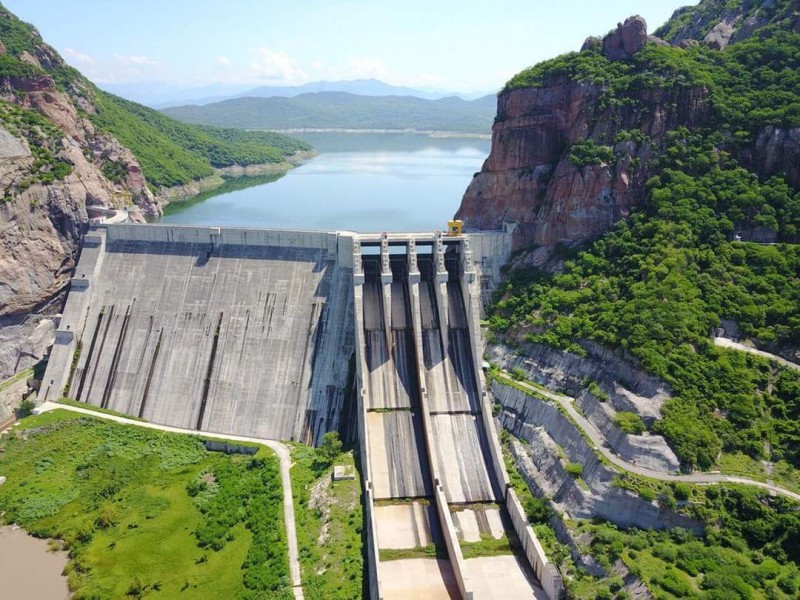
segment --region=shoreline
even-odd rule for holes
[[[235,165],[215,169],[215,174],[198,180],[194,180],[186,184],[160,189],[155,196],[162,209],[170,204],[175,203],[185,202],[202,193],[213,190],[221,186],[226,182],[226,178],[253,177],[276,173],[285,173],[319,154],[315,149],[308,151],[301,151],[285,157],[283,161],[276,163],[262,163],[243,166]]]
[[[45,600],[67,600],[70,596],[67,579],[63,572],[69,560],[67,552],[63,550],[51,551],[50,540],[34,537],[21,527],[7,525],[0,527],[0,567],[0,580],[4,592],[8,594],[7,598],[35,598]]]
[[[492,136],[491,133],[461,132],[434,130],[400,129],[361,129],[339,128],[289,128],[291,129],[269,130],[284,134],[309,133],[331,133],[354,134],[400,134],[423,135],[429,137],[443,139],[485,139],[490,140]],[[266,130],[251,130],[254,131],[268,131]]]

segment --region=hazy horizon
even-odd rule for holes
[[[4,0],[7,8],[34,26],[67,61],[101,86],[136,84],[192,89],[218,84],[222,87],[295,86],[322,80],[376,79],[392,85],[465,94],[497,90],[518,71],[558,54],[578,49],[588,35],[602,35],[631,14],[642,14],[651,32],[667,20],[675,9],[698,1],[656,0],[644,4],[637,0],[619,0],[611,6],[586,0],[564,3],[512,0],[466,4],[452,0],[441,2],[368,3],[350,0],[322,5],[274,3],[220,3],[213,0],[198,0],[192,3],[121,0],[113,3],[84,0],[65,2],[57,0]]]

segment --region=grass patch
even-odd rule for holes
[[[0,383],[0,393],[12,385],[23,379],[25,379],[32,376],[34,372],[33,368],[29,368],[24,370],[1,382]]]
[[[324,451],[296,443],[292,448],[293,467],[291,471],[303,589],[305,597],[310,600],[322,600],[330,598],[356,599],[364,596],[363,520],[360,474],[352,449],[335,457]],[[356,480],[332,481],[332,468],[334,464],[355,467]]]
[[[641,435],[647,430],[644,422],[638,414],[632,412],[622,411],[616,414],[614,418],[614,424],[625,433],[632,435]]]
[[[37,537],[61,539],[71,555],[65,572],[74,598],[140,597],[146,595],[193,598],[291,598],[291,594],[282,507],[282,492],[277,458],[265,448],[254,457],[232,456],[206,451],[198,438],[114,423],[61,410],[23,419],[20,426],[0,441],[3,472],[9,479],[0,489],[0,507],[6,521],[20,524]]]
[[[119,412],[114,410],[103,408],[69,398],[63,397],[57,401],[57,403],[76,407],[94,412],[123,418],[135,421],[143,422],[147,421],[145,419]]]
[[[759,481],[765,482],[769,479],[777,485],[800,494],[800,471],[786,461],[779,461],[773,464],[772,474],[766,475],[764,463],[749,456],[739,453],[723,453],[718,459],[716,466],[718,470],[726,474],[742,476]]]
[[[433,544],[407,549],[379,549],[379,560],[383,562],[406,559],[427,558],[439,558],[444,559],[448,558],[446,546],[443,544]]]
[[[462,553],[465,559],[481,557],[505,555],[514,554],[514,550],[512,547],[508,537],[504,535],[500,538],[496,539],[490,535],[486,534],[481,534],[481,540],[477,542],[460,542]]]

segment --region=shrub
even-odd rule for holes
[[[508,372],[514,380],[521,381],[526,379],[526,374],[524,370],[520,367],[514,367]]]
[[[614,424],[623,431],[632,435],[641,435],[646,429],[645,425],[640,416],[634,413],[622,411],[617,413],[614,418]]]
[[[566,472],[574,478],[579,478],[582,474],[583,467],[582,464],[569,462],[565,467]]]
[[[585,139],[576,143],[571,147],[569,156],[570,160],[575,166],[580,167],[596,164],[611,164],[614,160],[613,150],[609,147],[596,144],[593,139]]]
[[[680,482],[672,483],[672,488],[676,499],[682,501],[688,500],[691,494],[691,488],[688,484]]]
[[[17,413],[19,418],[24,418],[31,415],[36,406],[34,401],[29,398],[23,400],[20,404]]]
[[[330,464],[341,454],[343,447],[342,441],[340,440],[338,432],[332,431],[324,434],[322,443],[319,448],[319,452],[323,459]]]

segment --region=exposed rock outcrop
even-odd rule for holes
[[[600,461],[586,441],[572,424],[552,404],[537,400],[511,387],[493,383],[492,394],[502,407],[500,418],[503,427],[529,444],[515,446],[515,459],[527,482],[537,494],[551,499],[559,510],[577,518],[600,517],[621,525],[657,529],[673,527],[681,527],[701,531],[703,525],[672,510],[660,508],[657,503],[642,499],[636,494],[615,484],[618,473]],[[566,469],[565,460],[583,466],[580,478],[585,488]]]
[[[502,346],[490,346],[486,350],[490,360],[508,370],[520,368],[528,379],[553,390],[577,397],[586,386],[585,382],[594,381],[606,392],[615,410],[638,413],[646,422],[660,418],[660,408],[664,401],[670,397],[671,391],[666,383],[636,367],[633,358],[627,359],[611,350],[583,340],[581,344],[587,351],[585,358],[573,353],[538,344],[526,344],[522,353],[511,351]]]
[[[545,86],[506,90],[499,97],[490,155],[467,188],[456,217],[462,219],[467,227],[479,229],[499,229],[506,220],[519,222],[516,247],[533,245],[546,246],[587,240],[602,234],[615,222],[626,217],[644,196],[644,183],[650,176],[651,141],[661,139],[667,131],[682,125],[694,128],[707,118],[707,90],[700,87],[683,87],[672,89],[641,89],[635,103],[608,103],[602,85],[573,81],[564,75],[550,80]],[[603,51],[623,59],[647,43],[646,26],[642,17],[632,17],[602,41]],[[612,161],[578,165],[570,156],[572,145],[587,138],[609,149],[613,155]],[[640,142],[627,141],[615,142],[621,130],[639,130],[644,136]],[[597,45],[600,41],[590,38],[583,46]]]
[[[758,133],[753,153],[745,153],[742,157],[744,162],[758,172],[768,176],[783,173],[791,184],[796,187],[800,187],[800,128],[784,129],[771,126],[767,126]]]
[[[0,380],[28,365],[29,357],[42,354],[30,350],[27,337],[35,333],[28,325],[39,320],[29,315],[55,298],[67,283],[74,263],[80,238],[87,224],[87,204],[102,204],[112,207],[135,206],[134,218],[160,213],[160,209],[143,176],[140,166],[132,154],[115,139],[99,131],[78,109],[78,104],[84,113],[95,110],[80,79],[66,88],[59,88],[52,77],[44,74],[0,78],[0,101],[4,104],[0,124],[0,278],[0,326],[4,347],[0,355]],[[57,133],[44,132],[38,125],[24,125],[39,129],[39,135],[46,136],[54,159],[69,166],[70,173],[48,180],[37,175],[39,167],[14,112],[20,109],[33,111],[46,119]],[[22,52],[18,59],[35,67],[49,70],[67,67],[55,51],[41,41],[32,52]],[[123,177],[113,182],[104,175],[103,166],[110,162],[123,169]]]
[[[709,126],[715,113],[709,101],[710,91],[700,84],[640,86],[626,90],[624,101],[613,95],[610,83],[597,82],[603,75],[579,78],[558,70],[549,75],[542,75],[527,87],[507,87],[499,96],[490,155],[469,184],[456,215],[470,229],[500,229],[504,221],[517,222],[515,248],[579,243],[598,237],[646,200],[645,182],[656,172],[653,157],[663,149],[665,133],[682,126],[691,131]],[[784,3],[750,0],[728,9],[730,3],[709,1],[675,15],[694,15],[693,9],[707,11],[693,19],[678,18],[672,29],[663,28],[656,33],[670,36],[667,41],[684,48],[702,42],[718,49],[750,35],[765,24],[788,18]],[[791,185],[800,187],[800,130],[765,127],[748,147],[723,148],[737,155],[743,166],[764,177],[783,173]],[[645,20],[637,16],[628,19],[604,38],[588,37],[581,50],[601,54],[609,60],[631,63],[634,56],[648,44],[664,45],[669,43],[657,36],[648,36]],[[587,161],[574,154],[575,143],[588,141],[605,149]],[[619,141],[621,132],[636,132],[636,141]],[[790,18],[800,20],[800,12]]]
[[[605,438],[612,449],[622,458],[630,463],[656,471],[667,473],[677,473],[680,469],[680,462],[663,437],[659,435],[652,435],[646,432],[641,435],[628,434],[615,425],[614,418],[618,411],[613,406],[611,402],[600,402],[590,391],[584,390],[576,399],[576,404],[591,423]]]
[[[605,56],[611,60],[623,60],[631,57],[642,49],[643,49],[648,40],[646,21],[639,15],[630,17],[623,23],[618,24],[617,28],[606,36],[602,42],[602,51]]]

